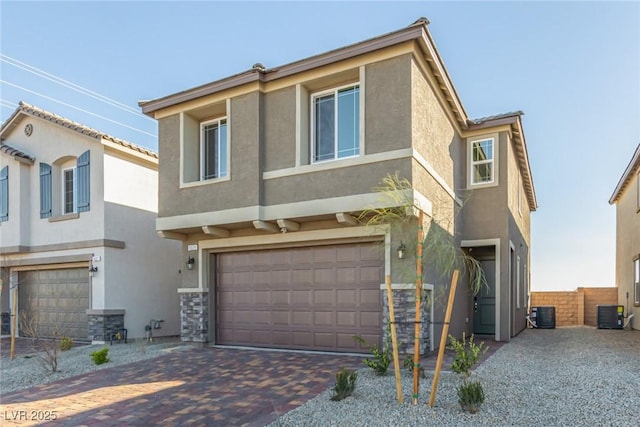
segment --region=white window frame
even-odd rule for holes
[[[61,169],[61,177],[62,181],[61,185],[62,201],[62,208],[61,210],[63,215],[75,213],[77,212],[77,167],[69,167]],[[72,198],[73,196],[73,206],[71,211],[66,211],[66,175],[70,170],[72,174],[73,184],[72,192],[73,191]]]
[[[498,143],[499,139],[497,134],[492,134],[490,135],[486,135],[470,138],[468,141],[468,186],[471,187],[496,186],[498,182]],[[491,141],[492,145],[492,160],[473,161],[473,148],[475,143],[483,142],[485,141]],[[483,164],[491,164],[491,181],[475,182],[474,166]]]
[[[518,254],[516,257],[516,308],[520,309],[521,305],[521,290],[520,286],[521,282],[520,276],[521,264],[520,257]]]
[[[310,117],[310,164],[316,164],[358,157],[362,155],[362,149],[360,141],[362,137],[361,117],[362,115],[362,89],[359,82],[349,84],[336,87],[330,89],[318,92],[312,93],[310,97],[310,105],[309,109]],[[357,125],[359,133],[357,144],[358,153],[350,156],[338,157],[338,121],[339,115],[337,106],[338,98],[338,94],[342,89],[357,88],[359,98],[358,102],[360,111],[357,117]],[[321,160],[316,160],[316,139],[315,100],[319,98],[330,94],[334,94],[334,103],[336,104],[334,122],[334,154],[333,158]]]
[[[638,258],[634,259],[633,264],[633,276],[634,280],[633,284],[634,290],[634,306],[640,306],[640,255]]]
[[[200,172],[199,174],[200,182],[209,182],[219,180],[226,180],[230,173],[229,162],[229,151],[230,146],[229,141],[229,123],[226,116],[214,119],[200,122],[200,139],[199,143],[200,157]],[[217,131],[220,144],[219,142],[217,149],[216,158],[218,163],[215,166],[218,172],[218,176],[207,178],[205,176],[205,167],[206,163],[205,152],[205,138],[204,131],[205,127],[215,123],[218,125]],[[226,129],[226,137],[224,142],[226,146],[226,155],[224,159],[226,170],[224,175],[220,175],[220,162],[223,158],[220,154],[221,150],[222,140],[219,136],[221,123],[224,122]]]

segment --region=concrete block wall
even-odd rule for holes
[[[585,325],[597,327],[597,305],[618,305],[618,289],[614,287],[609,288],[578,288],[583,289],[584,295]],[[625,306],[625,315],[627,315],[626,310]]]
[[[573,291],[541,291],[531,292],[531,307],[542,306],[555,306],[556,324],[557,327],[568,326],[578,326],[585,325],[597,327],[597,305],[602,305],[617,304],[617,288],[585,288],[581,287]]]

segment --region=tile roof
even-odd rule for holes
[[[148,149],[97,130],[44,110],[24,102],[20,101],[18,107],[10,117],[4,122],[0,128],[0,134],[2,134],[15,118],[20,114],[26,114],[43,119],[91,137],[98,139],[105,139],[129,149],[146,155],[156,159],[158,158],[157,152]]]
[[[31,163],[35,162],[35,157],[29,155],[21,151],[6,144],[2,143],[0,143],[0,151],[5,153],[11,156],[23,159]]]

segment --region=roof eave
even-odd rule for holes
[[[430,34],[426,26],[427,22],[423,22],[418,25],[414,24],[396,31],[379,36],[360,42],[264,71],[254,69],[200,86],[153,100],[138,102],[143,113],[154,118],[154,112],[199,98],[256,81],[269,82],[358,56],[410,41],[417,41],[438,80],[446,98],[460,125],[463,129],[467,128],[468,117],[464,108]]]
[[[614,204],[619,198],[623,191],[626,187],[630,181],[635,170],[640,169],[640,143],[639,143],[630,161],[620,179],[612,195],[609,200],[609,204]]]

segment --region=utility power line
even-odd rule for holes
[[[128,125],[108,118],[75,106],[37,92],[12,83],[4,80],[0,80],[0,84],[5,84],[24,91],[41,97],[55,102],[93,116],[138,132],[152,137],[157,138],[157,135],[144,131]]]
[[[95,99],[140,117],[151,120],[154,120],[127,105],[90,90],[74,83],[32,66],[16,59],[0,53],[0,61],[4,62],[10,65],[28,72],[58,84]]]

